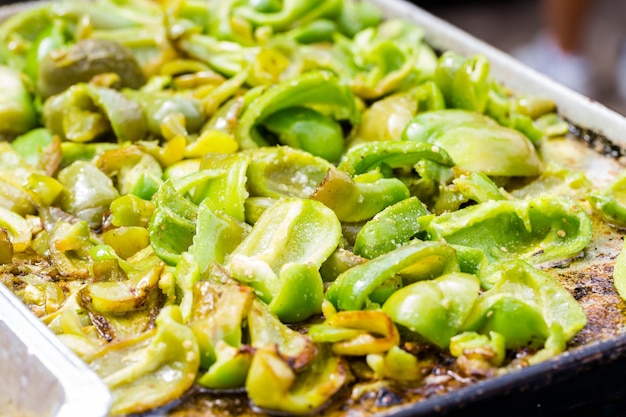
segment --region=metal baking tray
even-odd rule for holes
[[[626,320],[621,310],[612,313],[618,319],[606,324],[596,337],[548,361],[495,378],[476,383],[445,394],[434,396],[420,402],[390,409],[385,415],[401,417],[416,416],[462,415],[467,417],[506,411],[506,416],[564,415],[577,404],[585,402],[604,403],[622,392],[619,388],[609,399],[602,396],[605,391],[596,389],[611,383],[612,371],[626,368]],[[103,383],[4,287],[0,286],[0,416],[105,416],[110,404],[110,396]],[[549,97],[556,102],[560,114],[588,135],[601,137],[603,145],[619,150],[626,147],[626,118],[530,69],[509,56],[412,4],[402,0],[368,0],[390,18],[396,17],[408,20],[424,28],[427,42],[437,50],[452,50],[468,55],[480,53],[488,58],[495,78],[517,93]],[[579,152],[570,161],[586,172],[594,184],[603,186],[623,167],[614,159],[599,154],[581,141]],[[611,262],[622,247],[622,236],[612,231],[612,239],[600,239],[587,251],[586,258],[600,268],[612,268]],[[32,2],[0,7],[0,20],[20,10],[42,2]],[[539,409],[543,403],[562,413],[543,414]],[[624,305],[613,289],[609,296],[624,309]],[[559,397],[562,390],[574,394]],[[588,387],[590,381],[597,385],[595,390]],[[159,410],[150,416],[161,415]]]
[[[99,417],[107,415],[110,404],[110,396],[105,384],[27,309],[4,285],[0,285],[0,376],[0,417],[65,417],[88,416]]]

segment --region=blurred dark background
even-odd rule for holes
[[[458,27],[506,52],[511,53],[517,48],[530,42],[542,28],[545,20],[541,9],[541,0],[511,0],[507,1],[485,0],[412,0],[412,2]],[[626,83],[626,67],[618,70],[619,59],[622,58],[626,65],[626,47],[624,53],[620,54],[620,46],[626,45],[626,0],[595,0],[589,19],[584,44],[584,51],[592,63],[594,93],[590,94],[592,98],[621,113],[626,115],[626,98],[621,98],[617,90],[617,80],[621,75]]]

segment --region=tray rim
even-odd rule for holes
[[[47,327],[4,285],[0,284],[0,319],[27,348],[29,356],[36,358],[57,380],[63,391],[64,396],[56,413],[56,417],[72,417],[84,414],[88,409],[90,416],[98,417],[108,415],[111,403],[111,396],[108,389],[101,379],[81,360]]]

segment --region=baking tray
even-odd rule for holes
[[[548,361],[419,402],[390,410],[386,415],[398,417],[452,415],[488,415],[496,412],[509,416],[574,415],[576,409],[584,409],[583,413],[608,416],[625,414],[606,407],[622,396],[622,390],[610,384],[622,377],[621,371],[626,368],[626,337],[623,321],[618,327],[589,343],[566,352]],[[106,388],[90,370],[76,357],[5,288],[0,286],[0,380],[0,416],[26,415],[47,416],[102,416],[107,414],[110,398]],[[598,138],[619,156],[622,148],[626,148],[626,119],[602,105],[555,82],[518,62],[509,56],[412,4],[402,0],[368,0],[390,18],[397,17],[416,23],[424,28],[427,42],[437,50],[452,50],[468,55],[480,53],[489,58],[493,77],[518,93],[548,97],[556,102],[560,114],[577,126],[590,138]],[[616,161],[589,151],[584,157],[575,160],[596,185],[606,185],[621,167]],[[609,248],[599,247],[591,250],[586,256],[611,260],[621,248],[621,239]],[[0,20],[22,9],[39,2],[0,7]],[[148,413],[153,416],[167,413],[163,410]],[[587,405],[598,406],[590,410]]]
[[[79,359],[20,302],[4,285],[0,286],[0,417],[76,417],[80,416],[101,417],[107,415],[111,400],[108,390],[101,380]]]

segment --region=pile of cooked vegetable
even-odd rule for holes
[[[0,135],[7,140],[0,142],[0,278],[107,383],[114,397],[113,414],[136,413],[165,405],[197,385],[218,394],[244,390],[254,409],[271,413],[303,414],[320,409],[345,387],[381,384],[390,387],[419,387],[444,356],[459,375],[480,379],[550,358],[566,349],[566,343],[586,325],[586,315],[571,295],[542,266],[576,257],[591,242],[592,222],[584,207],[585,177],[545,162],[540,155],[542,143],[569,131],[550,100],[513,95],[491,77],[485,57],[434,52],[424,41],[422,29],[401,20],[384,20],[371,5],[351,0],[164,0],[160,1],[100,0],[94,2],[63,2],[34,7],[0,24]],[[614,225],[626,221],[626,210],[618,198],[624,187],[618,182],[613,188],[589,195],[589,201]]]

